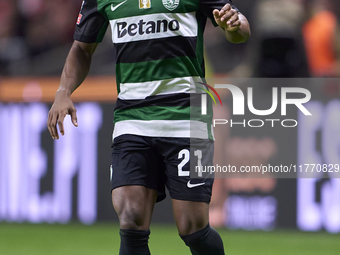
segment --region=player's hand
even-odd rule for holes
[[[59,139],[59,133],[58,135],[57,125],[58,125],[61,135],[64,135],[64,124],[63,126],[64,119],[67,114],[71,115],[71,120],[74,126],[78,127],[76,112],[76,110],[72,101],[69,95],[67,95],[64,91],[60,91],[58,90],[55,97],[55,100],[49,112],[47,123],[48,128],[51,136],[54,139]]]
[[[241,24],[238,13],[235,9],[232,8],[230,4],[227,4],[220,10],[215,9],[213,12],[213,15],[216,22],[219,26],[225,29],[230,32],[232,32],[237,31]]]

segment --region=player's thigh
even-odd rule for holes
[[[161,199],[165,197],[164,186],[164,179],[161,173],[158,169],[162,166],[160,156],[154,148],[150,139],[145,137],[130,135],[123,135],[114,139],[112,155],[111,176],[112,200],[113,205],[118,215],[120,222],[121,229],[143,229],[147,230],[149,227],[153,209],[156,199]]]
[[[159,170],[164,168],[161,155],[159,155],[154,147],[150,138],[132,135],[123,135],[114,139],[112,155],[111,176],[111,189],[114,190],[117,188],[124,186],[142,186],[158,192],[158,201],[159,201],[165,198],[164,176],[164,172]]]
[[[131,229],[148,230],[150,225],[151,220],[154,206],[157,198],[157,190],[147,188],[143,186],[137,185],[131,185],[129,186],[123,186],[116,188],[112,190],[112,202],[115,210],[119,218],[120,224],[121,229]]]
[[[180,235],[188,235],[196,232],[206,227],[209,222],[209,204],[205,202],[186,201],[180,200],[172,199],[172,203],[173,207],[175,221]]]

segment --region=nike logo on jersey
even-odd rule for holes
[[[111,11],[113,12],[114,11],[120,6],[126,2],[128,1],[126,0],[122,2],[115,6],[112,4],[111,5]]]
[[[190,179],[187,183],[187,187],[189,188],[193,188],[204,185],[205,183],[206,182],[201,183],[193,184],[190,183]]]

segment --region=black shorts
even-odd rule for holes
[[[166,197],[165,190],[165,186],[169,191],[171,198],[181,200],[203,202],[210,203],[213,181],[212,177],[207,178],[195,176],[196,178],[190,178],[190,164],[192,170],[195,165],[212,165],[213,157],[213,141],[209,140],[182,138],[168,138],[148,137],[133,135],[121,135],[114,139],[112,156],[111,177],[111,186],[112,190],[120,186],[135,185],[140,185],[158,191],[158,195],[157,202],[162,200]]]

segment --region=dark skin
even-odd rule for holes
[[[76,112],[74,105],[71,99],[71,95],[76,88],[84,81],[89,71],[92,56],[97,46],[97,43],[83,43],[75,40],[66,61],[62,74],[59,88],[55,96],[55,100],[50,110],[47,123],[50,134],[53,139],[59,139],[58,126],[61,135],[65,134],[63,122],[66,115],[71,115],[71,119],[74,126],[78,126]],[[118,215],[121,229],[149,230],[153,211],[157,196],[157,191],[140,186],[133,186],[128,186],[118,187],[112,191],[112,203]],[[209,204],[204,202],[195,202],[172,199],[173,211],[177,227],[180,235],[189,235],[202,229],[209,223]],[[213,15],[218,25],[224,29],[227,40],[233,43],[241,43],[246,41],[250,35],[249,23],[245,17],[231,8],[230,4],[226,4],[221,10],[214,10]]]
[[[247,41],[251,34],[250,27],[248,22],[246,18],[243,14],[239,13],[234,9],[233,10],[230,4],[227,4],[220,10],[215,9],[213,12],[214,18],[216,22],[220,27],[224,29],[226,39],[230,42],[236,44],[243,43]]]
[[[64,68],[61,77],[60,85],[55,95],[54,103],[51,108],[49,112],[47,124],[50,134],[53,139],[59,139],[59,135],[57,129],[57,124],[61,135],[64,135],[64,127],[63,123],[64,119],[67,114],[71,115],[71,119],[74,126],[78,126],[76,112],[74,105],[71,99],[71,95],[76,88],[84,81],[89,71],[91,62],[92,56],[97,46],[96,43],[91,44],[75,41],[72,46],[68,56],[66,60]]]

